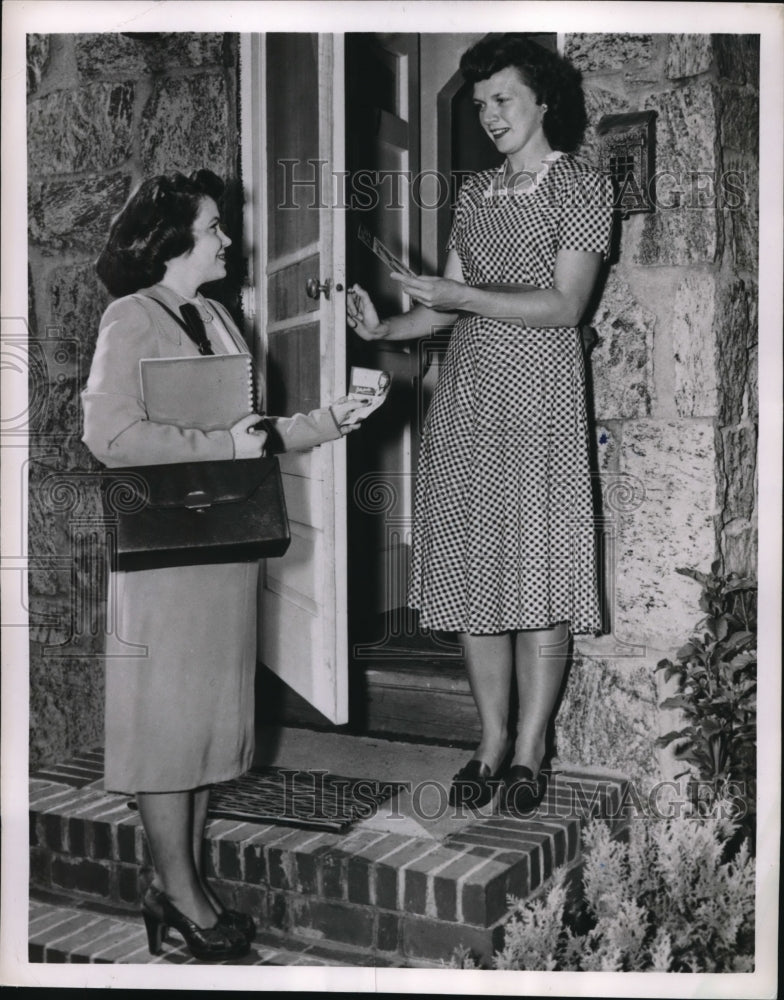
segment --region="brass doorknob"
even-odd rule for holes
[[[326,299],[330,298],[331,281],[328,277],[322,285],[317,278],[309,278],[306,282],[306,294],[313,299],[318,299],[319,295],[323,293]]]

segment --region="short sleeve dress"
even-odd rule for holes
[[[422,627],[478,634],[547,627],[566,621],[574,633],[598,632],[601,625],[596,579],[596,555],[583,351],[578,328],[533,328],[466,313],[457,320],[425,423],[416,486],[409,606],[419,611]],[[527,194],[502,192],[499,171],[484,171],[466,181],[461,190],[448,247],[457,251],[466,283],[523,283],[552,288],[556,255],[561,248],[608,254],[612,220],[611,181],[567,154],[552,153]]]

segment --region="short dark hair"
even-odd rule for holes
[[[572,151],[580,144],[587,122],[581,74],[571,63],[556,53],[544,48],[523,34],[508,33],[500,36],[489,36],[479,41],[464,53],[460,62],[460,68],[465,80],[472,84],[485,79],[510,66],[515,67],[524,82],[534,93],[537,104],[547,104],[542,124],[546,138],[553,149],[568,152]]]
[[[187,175],[177,172],[154,176],[142,182],[113,221],[107,242],[96,263],[96,272],[112,296],[123,296],[157,283],[164,275],[166,262],[187,252],[194,247],[192,228],[204,197],[211,197],[218,203],[223,195],[224,181],[206,168]]]

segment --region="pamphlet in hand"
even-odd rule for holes
[[[377,409],[383,404],[387,397],[391,383],[391,374],[387,371],[358,367],[352,367],[350,385],[345,399],[366,401],[367,405],[356,410],[344,421],[345,425],[364,421],[370,413]]]
[[[358,238],[363,243],[385,264],[393,271],[412,277],[415,276],[414,272],[398,258],[364,225],[360,224],[358,231]]]

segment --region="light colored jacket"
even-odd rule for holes
[[[93,455],[108,467],[147,465],[234,458],[234,442],[229,430],[204,431],[149,421],[141,395],[139,363],[141,358],[189,357],[198,355],[197,348],[181,327],[159,306],[149,300],[152,294],[176,312],[181,300],[165,286],[157,285],[114,301],[106,310],[102,318],[95,352],[87,384],[81,395],[84,413],[84,433],[82,439]],[[329,406],[304,414],[272,418],[280,449],[287,451],[304,450],[342,436]],[[228,313],[218,302],[207,299],[209,306],[216,310],[240,351],[247,352],[248,348]]]

